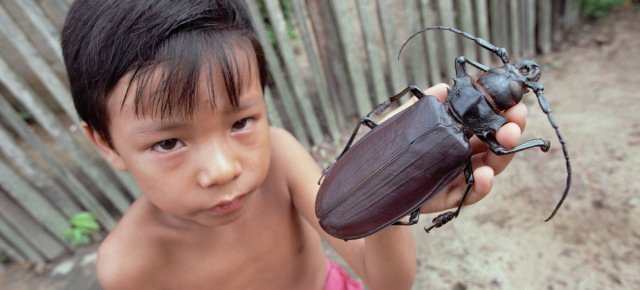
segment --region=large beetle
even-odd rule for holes
[[[316,214],[323,229],[332,236],[346,240],[365,237],[393,224],[411,225],[418,222],[420,205],[436,194],[463,171],[466,178],[466,189],[457,209],[443,213],[434,218],[432,225],[424,228],[428,232],[435,227],[439,227],[458,216],[463,203],[474,182],[472,172],[469,138],[475,135],[496,155],[510,154],[535,147],[547,152],[550,146],[548,140],[534,139],[522,143],[510,149],[504,148],[497,143],[495,132],[508,121],[501,115],[504,111],[521,101],[523,95],[531,89],[535,94],[541,107],[555,131],[563,150],[567,172],[566,186],[561,199],[545,222],[553,217],[567,196],[571,181],[571,170],[567,149],[543,92],[543,86],[538,82],[541,76],[540,66],[529,59],[511,65],[506,48],[499,48],[485,40],[453,28],[442,26],[432,26],[419,31],[405,41],[400,50],[415,36],[427,30],[447,30],[474,41],[479,45],[497,55],[504,64],[500,67],[489,67],[460,55],[455,61],[456,76],[443,105],[436,97],[426,95],[415,86],[410,86],[377,107],[363,118],[334,164],[324,170],[316,203]],[[409,92],[420,100],[415,104],[379,125],[370,118],[372,113],[383,111]],[[476,81],[466,73],[467,64],[480,70],[482,74]],[[356,134],[363,124],[372,130],[354,144]],[[410,216],[408,221],[399,221],[406,216]]]

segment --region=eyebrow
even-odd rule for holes
[[[147,134],[167,131],[176,130],[184,128],[188,126],[187,122],[182,120],[174,120],[166,119],[159,122],[150,122],[147,124],[143,124],[139,126],[132,129],[132,134]],[[241,99],[238,105],[232,112],[239,112],[250,109],[250,108],[258,105],[260,96],[259,95],[246,97]]]
[[[144,124],[134,128],[132,131],[133,134],[147,134],[180,129],[185,127],[188,125],[182,121],[163,121],[161,122],[155,122],[147,124]]]
[[[259,104],[259,98],[261,98],[262,97],[255,95],[251,95],[253,96],[248,96],[239,98],[238,106],[232,111],[236,112],[245,110],[255,106]]]

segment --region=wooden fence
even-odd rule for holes
[[[365,114],[376,104],[411,84],[424,87],[451,79],[455,56],[463,55],[489,65],[498,60],[472,42],[450,33],[428,32],[414,39],[397,61],[398,50],[406,38],[423,27],[438,24],[456,27],[508,49],[513,59],[548,53],[563,39],[563,33],[578,21],[579,14],[574,1],[528,0],[509,1],[505,0],[418,0],[412,1],[324,0],[290,1],[264,0],[259,3],[248,0],[254,26],[264,47],[272,78],[265,94],[272,125],[286,128],[308,147],[336,139],[342,131],[352,126],[353,117]],[[72,0],[0,0],[0,250],[13,261],[44,263],[72,252],[74,248],[61,238],[70,216],[80,211],[91,211],[105,230],[110,230],[139,193],[129,176],[112,170],[98,156],[78,129],[78,119],[72,104],[59,46],[61,27]]]

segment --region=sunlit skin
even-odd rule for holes
[[[142,193],[100,247],[98,257],[98,276],[104,289],[322,289],[326,276],[325,254],[318,236],[325,238],[370,289],[409,289],[413,283],[416,270],[413,240],[407,227],[391,226],[365,239],[346,242],[332,238],[322,231],[315,216],[314,205],[321,171],[304,147],[286,131],[268,126],[263,94],[257,75],[253,75],[241,94],[238,108],[232,107],[221,84],[221,78],[208,79],[202,74],[199,106],[190,118],[159,117],[152,114],[136,115],[133,109],[134,82],[123,104],[130,75],[122,78],[110,95],[109,106],[109,129],[113,143],[112,148],[91,128],[84,126],[88,136],[109,163],[116,169],[129,172],[140,187]],[[474,143],[474,163],[476,184],[468,200],[470,204],[484,197],[491,188],[494,173],[499,173],[513,157],[496,157],[478,143]],[[506,113],[511,122],[498,132],[498,141],[507,148],[518,142],[526,113],[525,107],[519,104]],[[436,212],[457,206],[465,182],[460,178],[422,207],[423,212]],[[250,58],[238,57],[241,73],[258,72]],[[426,91],[443,99],[446,94],[446,85],[438,85]],[[216,107],[210,105],[207,82],[213,82]]]

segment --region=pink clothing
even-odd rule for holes
[[[328,272],[323,290],[362,290],[360,283],[353,278],[340,266],[329,259],[327,259]]]

